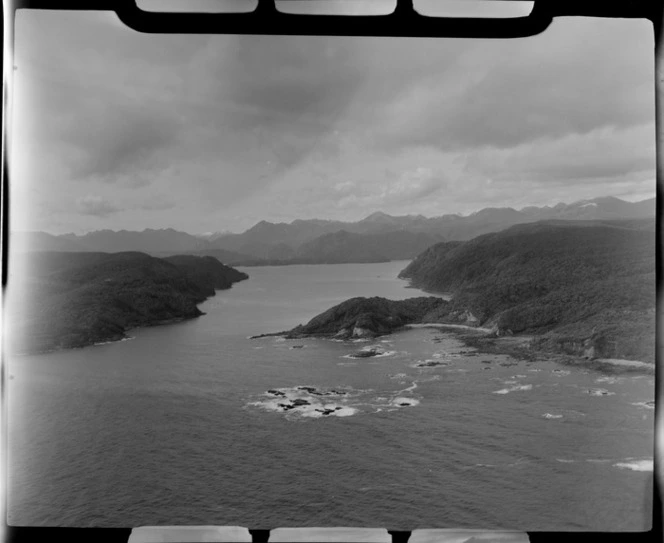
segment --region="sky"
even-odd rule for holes
[[[112,13],[40,12],[23,10],[17,15],[10,139],[12,229],[78,234],[100,229],[174,228],[192,233],[245,230],[261,220],[280,222],[313,218],[356,221],[378,210],[394,215],[468,213],[487,207],[546,205],[610,195],[633,201],[655,196],[654,57],[652,27],[647,21],[560,17],[539,36],[509,40],[357,38],[289,36],[148,35],[129,30]]]

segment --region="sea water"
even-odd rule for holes
[[[444,330],[415,329],[368,341],[249,339],[251,335],[286,330],[353,296],[376,296],[399,299],[425,294],[395,278],[406,262],[245,268],[251,277],[201,304],[204,316],[187,322],[131,331],[132,340],[42,355],[9,357],[7,371],[9,419],[9,523],[46,526],[241,525],[257,530],[282,526],[367,526],[406,530],[421,528],[474,528],[540,530],[642,530],[650,528],[653,470],[654,382],[653,375],[607,375],[579,367],[562,367],[551,361],[529,362],[475,352]],[[355,352],[375,348],[381,356],[355,359]]]

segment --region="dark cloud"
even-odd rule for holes
[[[602,193],[602,183],[620,183],[625,193],[653,169],[653,130],[641,132],[637,127],[652,126],[654,108],[652,41],[646,22],[559,18],[543,35],[521,40],[452,40],[309,37],[147,35],[124,28],[112,15],[21,12],[17,28],[16,123],[13,165],[42,195],[25,197],[38,206],[42,200],[71,211],[71,194],[106,194],[110,182],[119,201],[136,203],[123,209],[122,220],[137,227],[193,224],[211,232],[272,214],[284,220],[348,208],[368,215],[376,206],[435,214],[487,203],[528,197],[525,185],[536,186],[538,202],[546,200],[547,185]],[[59,220],[82,225],[82,216],[111,216],[119,209],[99,196],[83,197],[69,220],[62,211]]]
[[[131,107],[116,108],[114,115],[102,114],[98,111],[88,117],[88,123],[75,133],[74,143],[86,151],[81,160],[75,167],[73,173],[78,178],[96,176],[107,182],[113,182],[123,175],[142,170],[149,169],[150,161],[158,151],[165,151],[178,140],[179,125],[168,114],[161,115],[137,106]]]
[[[646,23],[638,26],[644,34],[640,39],[615,39],[627,30],[633,38],[637,37],[639,30],[634,24],[610,20],[602,20],[591,26],[584,20],[557,20],[547,32],[532,38],[496,43],[494,49],[484,49],[485,61],[475,77],[469,77],[467,83],[454,87],[448,79],[440,79],[425,86],[411,98],[420,102],[411,111],[411,119],[386,134],[388,142],[393,145],[435,145],[447,150],[488,146],[507,148],[526,142],[575,134],[586,134],[603,127],[629,127],[654,120],[654,87],[652,38],[646,39],[652,32]]]

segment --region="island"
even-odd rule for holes
[[[81,252],[32,252],[14,256],[10,264],[8,312],[12,350],[16,352],[29,353],[71,348],[124,339],[130,329],[176,322],[197,317],[204,313],[196,306],[219,290],[231,288],[234,283],[247,279],[247,274],[225,265],[215,258],[186,255],[158,258],[138,252],[103,253]]]

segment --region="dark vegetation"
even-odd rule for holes
[[[440,310],[449,303],[439,297],[421,297],[395,301],[377,297],[368,298],[357,297],[345,301],[331,308],[314,318],[305,325],[301,325],[284,334],[290,338],[298,338],[310,336],[319,337],[332,337],[344,339],[352,338],[371,337],[388,334],[409,324],[419,323],[426,320],[427,315]]]
[[[9,307],[13,346],[19,352],[36,352],[56,349],[77,347],[124,338],[128,329],[178,321],[203,315],[196,305],[215,294],[215,289],[228,289],[236,282],[245,279],[247,275],[225,265],[212,257],[178,256],[162,259],[137,252],[107,253],[72,253],[38,252],[18,256],[8,283],[11,295]]]
[[[655,221],[645,219],[625,221],[549,221],[514,226],[502,232],[484,235],[464,243],[441,243],[426,250],[401,272],[400,277],[410,279],[413,285],[427,290],[454,293],[448,314],[439,314],[440,322],[454,322],[492,327],[498,335],[519,333],[534,334],[536,347],[596,358],[622,358],[654,361],[655,314]]]

